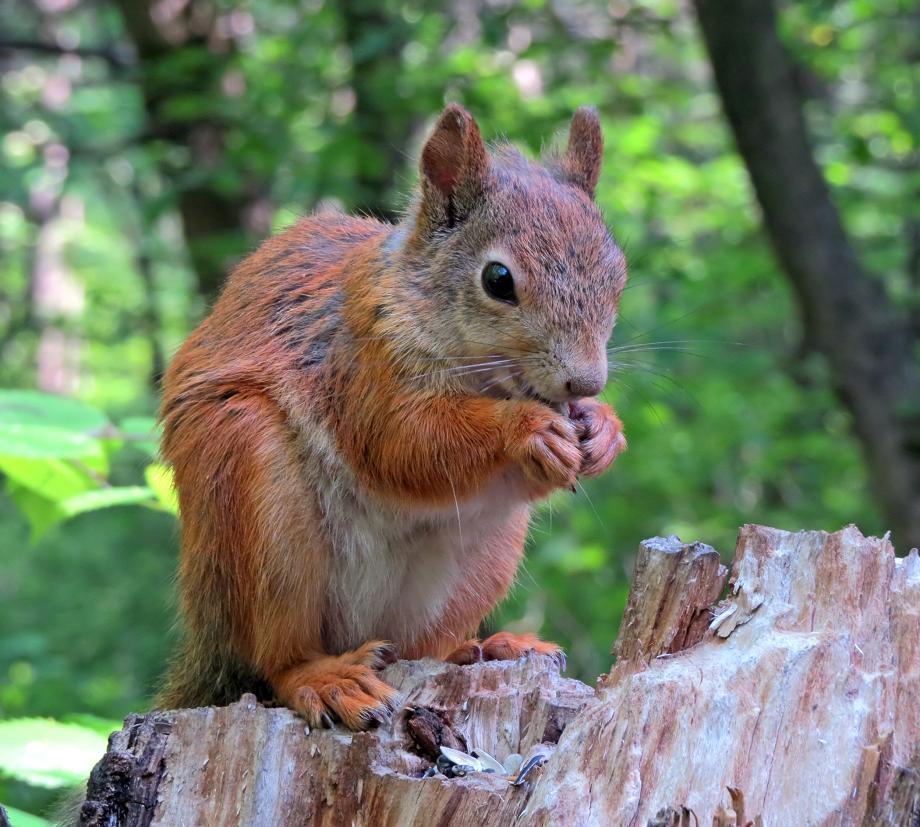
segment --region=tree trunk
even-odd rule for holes
[[[188,163],[160,163],[161,172],[177,190],[178,207],[199,292],[209,306],[216,298],[227,273],[247,249],[254,235],[248,217],[259,194],[254,192],[228,193],[215,184],[215,174],[223,161],[226,124],[203,103],[196,117],[170,115],[171,108],[188,97],[204,101],[221,96],[221,80],[236,44],[220,29],[218,8],[204,0],[178,4],[174,10],[151,0],[114,0],[124,19],[126,31],[138,54],[140,83],[147,118],[146,135],[165,140],[188,150]],[[185,57],[180,69],[176,59],[178,55]]]
[[[888,539],[865,538],[852,526],[836,533],[793,533],[746,525],[740,532],[726,600],[713,605],[727,573],[712,548],[661,537],[643,544],[616,650],[619,660],[594,688],[561,677],[552,661],[538,657],[460,667],[432,661],[400,662],[386,669],[385,678],[402,693],[403,703],[391,722],[373,732],[310,731],[289,710],[261,707],[251,695],[228,707],[157,712],[129,717],[91,776],[80,822],[85,825],[627,825],[916,825],[920,802],[920,556],[896,559]],[[517,784],[498,773],[470,772],[462,777],[428,776],[440,745],[467,751],[480,748],[502,761],[511,753],[546,758]]]
[[[827,359],[837,393],[851,413],[866,456],[874,488],[897,542],[904,547],[920,544],[920,369],[917,358],[918,338],[908,314],[894,310],[881,281],[866,273],[851,245],[811,149],[792,63],[778,36],[772,0],[695,0],[696,9],[725,111],[763,211],[764,224],[782,266],[797,295],[810,336]]]

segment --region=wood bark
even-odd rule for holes
[[[918,825],[920,812],[920,559],[916,551],[898,560],[888,539],[866,538],[853,526],[834,534],[742,527],[724,600],[717,602],[726,574],[712,548],[659,537],[642,545],[630,599],[615,649],[619,659],[593,688],[561,676],[552,661],[539,657],[462,667],[431,661],[397,662],[384,675],[403,697],[392,722],[372,732],[310,731],[287,709],[263,707],[250,695],[227,707],[155,712],[130,716],[93,772],[81,814],[83,825],[720,825]],[[517,786],[497,774],[472,773],[461,778],[423,777],[441,745],[463,750],[484,749],[501,761],[511,752],[545,755],[546,762]]]
[[[772,0],[694,0],[722,104],[762,209],[764,224],[778,258],[798,298],[809,336],[826,358],[838,396],[851,412],[880,502],[897,543],[904,548],[920,545],[920,364],[917,359],[918,331],[906,313],[892,305],[881,280],[868,274],[851,244],[812,152],[793,62],[779,38],[775,9]]]

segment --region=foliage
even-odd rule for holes
[[[107,736],[87,727],[45,719],[24,718],[0,721],[0,774],[5,774],[34,785],[46,787],[63,787],[84,781],[89,771],[106,749]],[[118,727],[117,722],[106,722],[106,727]]]
[[[119,726],[118,722],[85,716],[76,716],[76,721],[60,722],[42,718],[19,718],[0,721],[0,801],[23,796],[21,790],[29,790],[32,794],[25,796],[35,810],[39,801],[44,805],[54,800],[53,791],[65,791],[84,783],[89,772],[105,751],[108,733]],[[10,807],[6,810],[14,827],[51,824],[35,816]]]
[[[0,8],[0,26],[7,39],[61,47],[5,53],[0,72],[0,386],[28,389],[0,392],[0,468],[7,491],[0,501],[0,716],[18,719],[80,712],[115,717],[145,705],[171,645],[171,579],[176,556],[175,508],[167,470],[155,463],[156,381],[164,363],[214,298],[205,278],[209,263],[223,270],[267,233],[328,199],[348,209],[393,210],[412,183],[412,155],[442,102],[458,98],[475,113],[486,136],[507,136],[536,154],[543,138],[563,130],[574,106],[589,101],[599,107],[608,145],[598,199],[630,262],[631,278],[612,345],[618,347],[608,394],[626,424],[630,447],[611,473],[547,504],[538,514],[520,583],[493,623],[537,629],[567,646],[571,672],[588,680],[606,668],[637,542],[653,532],[705,540],[727,553],[740,522],[832,529],[854,520],[867,532],[884,532],[846,413],[835,399],[822,362],[810,350],[794,302],[764,240],[746,178],[723,123],[693,21],[673,0],[435,4],[423,0],[215,3],[211,35],[182,40],[178,28],[153,62],[140,63],[117,4],[72,1],[51,6],[14,0]],[[785,7],[782,33],[799,60],[817,152],[860,253],[903,303],[917,302],[910,239],[920,236],[920,117],[916,19],[907,0],[808,0]],[[189,222],[189,198],[204,193],[209,228]],[[0,795],[35,813],[36,798],[0,783]]]
[[[108,479],[111,456],[130,442],[155,457],[157,437],[154,419],[135,417],[124,420],[120,428],[113,426],[101,412],[81,402],[32,391],[0,390],[0,469],[6,477],[7,493],[30,523],[32,541],[37,542],[53,525],[82,513],[119,505],[141,505],[178,513],[169,470],[154,461],[144,469],[146,485],[113,485]]]
[[[11,825],[15,827],[50,827],[52,823],[31,813],[11,807],[4,807],[6,813]]]

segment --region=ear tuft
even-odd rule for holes
[[[472,208],[485,187],[489,169],[489,157],[478,127],[472,116],[460,104],[450,103],[439,118],[421,153],[420,168],[422,183],[423,210],[435,223],[449,222],[464,217]]]
[[[603,151],[603,140],[600,122],[596,108],[589,106],[581,106],[575,112],[572,119],[569,134],[567,148],[561,160],[561,169],[564,179],[582,189],[593,198],[600,173]]]

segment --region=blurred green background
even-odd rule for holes
[[[877,535],[890,527],[871,485],[847,406],[834,394],[827,360],[810,339],[796,293],[773,256],[745,168],[724,118],[693,9],[669,0],[635,2],[346,0],[167,2],[163,0],[8,0],[0,8],[0,387],[67,396],[73,403],[6,391],[0,402],[0,754],[0,800],[35,813],[99,751],[110,721],[146,706],[175,639],[172,584],[178,537],[165,469],[156,464],[151,427],[163,365],[211,304],[227,269],[262,238],[324,202],[394,218],[412,185],[419,143],[445,101],[460,100],[475,114],[486,137],[506,136],[533,153],[565,127],[576,105],[594,103],[603,119],[607,148],[598,199],[632,271],[613,344],[626,346],[606,394],[625,422],[631,448],[607,475],[545,505],[535,521],[526,568],[494,624],[534,628],[567,648],[570,674],[589,680],[607,668],[637,543],[646,536],[672,533],[710,543],[730,557],[737,527],[744,522],[833,530],[850,521]],[[897,306],[916,312],[920,262],[920,10],[901,0],[812,0],[781,4],[778,29],[795,69],[814,152],[861,262]]]

